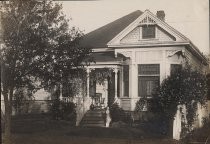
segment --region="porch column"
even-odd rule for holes
[[[116,68],[114,69],[115,77],[115,99],[119,98],[116,96],[119,94],[117,94],[118,80],[118,69]]]
[[[89,99],[89,90],[90,78],[89,76],[90,70],[89,68],[86,69],[87,75],[87,96]]]

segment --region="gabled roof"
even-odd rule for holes
[[[137,10],[127,15],[112,22],[93,31],[83,36],[83,38],[80,43],[82,47],[87,47],[93,49],[107,48],[128,47],[135,47],[135,44],[129,45],[119,43],[121,39],[127,34],[141,23],[144,19],[148,17],[153,21],[159,26],[177,38],[176,41],[170,42],[171,41],[167,42],[162,43],[162,42],[157,43],[159,42],[153,43],[157,46],[158,45],[186,45],[192,53],[194,53],[196,56],[207,64],[207,60],[199,50],[189,39],[169,25],[165,22],[159,19],[153,14],[148,10],[146,10],[143,12],[139,10]],[[146,43],[146,45],[145,44],[141,42],[142,43],[136,43],[139,48],[141,45],[145,47],[145,46],[152,46],[151,43]]]
[[[140,9],[129,14],[114,21],[93,31],[89,33],[84,36],[81,42],[81,46],[95,48],[105,48],[107,47],[107,43],[111,40],[124,29],[131,23],[139,17],[143,12],[140,11]]]
[[[180,43],[188,43],[189,41],[189,39],[179,32],[172,27],[168,25],[165,21],[160,20],[157,16],[152,13],[147,9],[148,10],[145,10],[143,14],[140,16],[123,30],[118,34],[110,41],[107,43],[108,47],[124,47],[124,46],[128,47],[130,46],[123,43],[121,43],[121,40],[133,30],[141,25],[147,25],[154,24],[158,27],[165,31],[170,35],[174,37],[176,39],[171,43],[175,44]],[[158,44],[158,42],[161,46],[163,42],[156,40],[158,41],[151,40],[155,43],[150,43],[140,40],[137,41],[137,43],[133,42],[129,45],[133,47],[135,43],[138,47],[141,46],[151,46],[151,44]],[[164,44],[166,44],[171,45],[170,41],[164,41]]]

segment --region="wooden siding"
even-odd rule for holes
[[[121,107],[125,110],[131,110],[131,100],[128,98],[121,98]]]
[[[127,43],[138,42],[139,40],[140,27],[137,27],[134,29],[121,40],[121,43]]]
[[[186,49],[185,48],[185,53],[186,59],[189,63],[189,64],[193,66],[193,68],[202,72],[206,72],[208,68],[208,67],[201,63],[203,62],[201,61],[196,57],[189,51]]]
[[[137,51],[136,54],[136,63],[149,62],[147,61],[153,62],[162,60],[162,53],[161,49],[160,51],[151,51],[147,50],[149,51]]]
[[[162,42],[170,41],[174,41],[171,36],[158,27],[156,27],[156,38],[148,39],[143,39],[141,38],[142,30],[140,27],[137,27],[135,28],[123,38],[122,38],[120,42],[124,44],[129,43],[129,44],[132,43],[154,43],[158,41],[164,41]]]
[[[157,31],[157,39],[160,41],[174,41],[170,36],[165,33],[167,32],[165,32],[158,27],[156,27],[157,29],[156,33]]]

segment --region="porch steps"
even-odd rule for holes
[[[87,111],[87,112],[84,116],[80,123],[80,126],[85,127],[105,127],[105,119],[103,115],[104,115],[105,111],[100,109],[95,109],[97,110],[91,110]]]

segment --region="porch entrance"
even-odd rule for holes
[[[90,80],[90,86],[89,90],[90,96],[92,102],[91,103],[94,108],[98,109],[102,109],[108,107],[106,106],[110,107],[114,102],[115,98],[115,88],[117,92],[119,95],[119,85],[115,84],[115,73],[113,72],[110,73],[112,74],[101,82],[100,83],[93,80]],[[117,83],[119,83],[119,76],[117,79]],[[117,85],[117,88],[114,87]]]
[[[90,96],[92,100],[91,104],[96,108],[100,109],[100,108],[104,109],[103,108],[107,107],[108,95],[108,83],[106,79],[103,84],[100,84],[94,81],[90,84]]]

